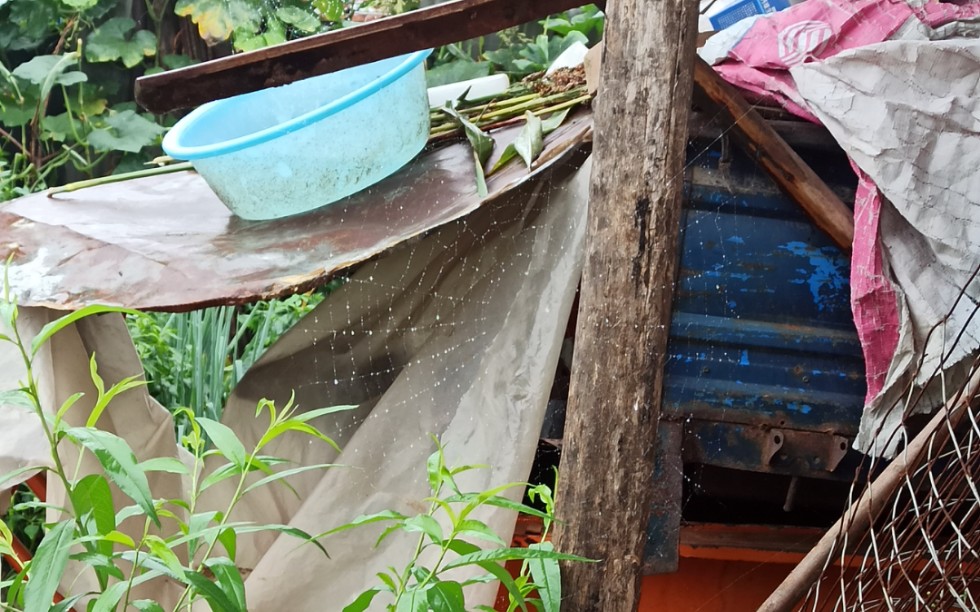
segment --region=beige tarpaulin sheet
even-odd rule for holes
[[[957,388],[966,380],[971,358],[980,347],[980,280],[975,275],[980,263],[980,44],[973,39],[944,40],[896,40],[845,51],[824,61],[800,65],[791,70],[801,95],[858,167],[872,179],[886,199],[880,213],[882,256],[894,278],[894,291],[900,315],[898,343],[882,390],[866,407],[856,445],[871,452],[892,454],[904,435],[903,423],[908,413],[925,412],[945,403],[944,391]],[[926,388],[927,397],[916,406],[907,405],[910,385]]]
[[[425,458],[434,450],[430,435],[441,437],[450,464],[485,464],[492,468],[473,472],[462,482],[466,488],[480,489],[528,477],[581,266],[590,164],[578,171],[564,165],[412,243],[405,243],[358,270],[349,281],[276,343],[236,388],[223,417],[248,443],[255,440],[254,406],[263,396],[284,403],[292,391],[304,410],[339,404],[358,404],[358,409],[321,418],[315,425],[336,439],[344,450],[338,457],[326,445],[286,438],[268,451],[302,463],[336,462],[348,466],[292,479],[299,498],[282,488],[268,488],[248,496],[234,519],[286,523],[314,532],[326,530],[363,513],[391,509],[412,515],[426,509]],[[249,571],[246,584],[250,610],[339,610],[358,593],[376,583],[375,572],[408,560],[415,539],[394,538],[375,550],[376,530],[364,529],[325,540],[331,559],[291,538],[261,537],[239,545],[237,564]],[[88,356],[94,353],[107,384],[138,371],[139,363],[121,316],[106,315],[81,322],[59,334],[41,354],[38,375],[46,408],[50,409],[78,390],[92,391],[88,376]],[[98,424],[127,438],[140,458],[178,455],[169,414],[140,389],[121,395]],[[30,434],[30,419],[22,416],[0,431],[0,472],[45,458],[41,436]],[[11,389],[22,374],[6,346],[0,352],[0,385]],[[29,334],[55,315],[45,309],[21,309],[24,333]],[[483,516],[506,539],[514,525],[514,514],[498,511]],[[175,495],[179,484],[174,476],[159,476],[155,496]],[[87,578],[69,570],[61,586],[76,593]],[[495,587],[486,584],[470,604],[491,603]],[[149,594],[167,601],[174,596],[164,585],[154,584]],[[73,410],[74,421],[84,421],[84,405]],[[3,418],[10,418],[16,408],[2,407]],[[56,504],[60,493],[52,487],[48,497]]]

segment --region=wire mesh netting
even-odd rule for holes
[[[957,378],[964,383],[942,387],[947,402],[925,427],[907,418],[906,427],[918,434],[904,441],[904,449],[887,468],[883,459],[870,459],[868,485],[853,488],[852,506],[830,533],[836,537],[825,551],[818,545],[810,555],[823,555],[823,570],[805,596],[802,610],[980,610],[980,490],[976,484],[980,468],[980,356],[968,363]],[[910,394],[906,401],[893,409],[918,403],[923,394]],[[937,372],[933,377],[941,385],[944,381]],[[971,320],[975,320],[978,309],[974,308]]]

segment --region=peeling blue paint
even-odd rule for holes
[[[805,415],[810,413],[812,411],[812,407],[808,404],[795,402],[790,402],[786,405],[787,409],[795,412],[799,412]]]
[[[744,366],[749,366],[750,364],[748,354],[748,350],[743,349],[740,356],[739,365]]]
[[[847,269],[846,262],[837,250],[827,247],[815,248],[803,242],[793,241],[780,246],[780,248],[795,255],[808,258],[812,271],[800,268],[796,270],[806,278],[790,280],[794,284],[808,284],[814,304],[822,311],[836,295],[848,286],[848,281],[841,271]]]
[[[726,241],[734,244],[738,244],[740,245],[745,244],[745,240],[738,236],[731,236],[727,238],[726,237]]]

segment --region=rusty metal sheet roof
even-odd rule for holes
[[[412,237],[463,216],[557,164],[565,163],[591,136],[591,114],[583,111],[570,118],[546,139],[546,149],[530,174],[518,160],[488,179],[489,196],[481,200],[476,193],[472,154],[467,143],[456,143],[426,151],[398,173],[371,188],[342,201],[303,215],[271,221],[245,221],[232,215],[196,173],[185,172],[123,182],[49,196],[42,193],[14,200],[0,209],[0,257],[14,256],[9,272],[10,286],[22,305],[71,310],[95,303],[121,305],[141,309],[181,311],[212,305],[241,303],[277,297],[318,286],[341,270],[372,257]],[[498,151],[518,133],[519,125],[497,131]]]

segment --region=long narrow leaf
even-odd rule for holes
[[[222,454],[225,458],[241,469],[245,468],[247,457],[247,453],[241,442],[232,430],[228,427],[210,418],[200,417],[197,420],[216,447]]]
[[[521,590],[508,570],[496,562],[486,561],[475,563],[477,565],[497,578],[505,588],[510,596],[511,600],[517,604],[523,610],[527,610],[525,599]]]
[[[16,480],[18,483],[28,479],[30,477],[24,478],[20,478],[25,475],[40,471],[46,471],[48,468],[33,466],[25,466],[0,475],[0,490],[4,490],[12,488],[13,484],[8,484]]]
[[[260,488],[271,483],[308,471],[325,469],[340,466],[340,464],[322,463],[324,464],[309,465],[282,471],[263,478],[245,488],[244,495],[255,489]]]
[[[342,612],[363,612],[368,609],[374,598],[381,590],[377,588],[372,588],[362,593],[350,604],[344,607]]]
[[[66,432],[69,437],[93,453],[110,479],[118,486],[120,490],[136,502],[157,526],[159,522],[153,503],[146,475],[138,466],[134,453],[123,439],[105,431],[86,428],[71,428]]]
[[[24,612],[47,612],[52,604],[52,600],[68,563],[74,524],[66,521],[57,524],[45,535],[30,566],[29,579],[24,588]]]
[[[140,316],[143,314],[138,311],[126,308],[100,305],[91,305],[61,317],[43,326],[36,336],[33,339],[31,345],[31,356],[36,355],[37,351],[56,333],[68,326],[86,317],[99,314],[112,313],[120,313]]]
[[[540,119],[530,111],[526,111],[525,116],[526,122],[524,127],[515,139],[514,144],[515,151],[525,162],[526,166],[530,169],[532,164],[540,154],[543,149],[543,136],[542,123]]]
[[[205,599],[211,607],[212,612],[248,612],[243,608],[238,607],[233,599],[216,584],[199,572],[187,572],[186,575],[187,582],[195,588]]]
[[[428,609],[434,612],[465,612],[464,601],[464,596],[462,586],[457,582],[440,580],[427,590],[426,595]]]
[[[542,559],[529,559],[528,564],[533,580],[543,607],[543,612],[560,612],[560,606],[562,594],[561,585],[560,567],[557,559]],[[542,542],[535,544],[531,544],[528,548],[551,551],[555,551],[551,542]]]
[[[552,559],[560,561],[592,562],[592,560],[579,556],[538,549],[522,548],[499,548],[501,549],[484,550],[459,557],[445,564],[442,569],[446,571],[458,567],[478,564],[488,561],[498,562],[525,559]]]
[[[226,558],[213,558],[206,561],[206,566],[211,570],[215,577],[217,583],[225,594],[229,596],[236,608],[243,611],[247,611],[245,588],[242,577],[239,570],[231,560]]]
[[[368,524],[380,522],[398,521],[402,521],[407,518],[406,515],[390,510],[386,510],[381,512],[372,514],[359,516],[345,524],[319,534],[315,537],[319,538],[337,533]]]
[[[490,157],[495,144],[495,140],[453,108],[447,106],[440,110],[449,115],[462,126],[473,151],[478,195],[484,198],[488,193],[484,170],[484,165]]]
[[[318,417],[339,412],[354,410],[359,406],[356,405],[336,405],[338,406],[333,406],[304,412],[291,417],[291,420],[303,422],[307,422]]]

